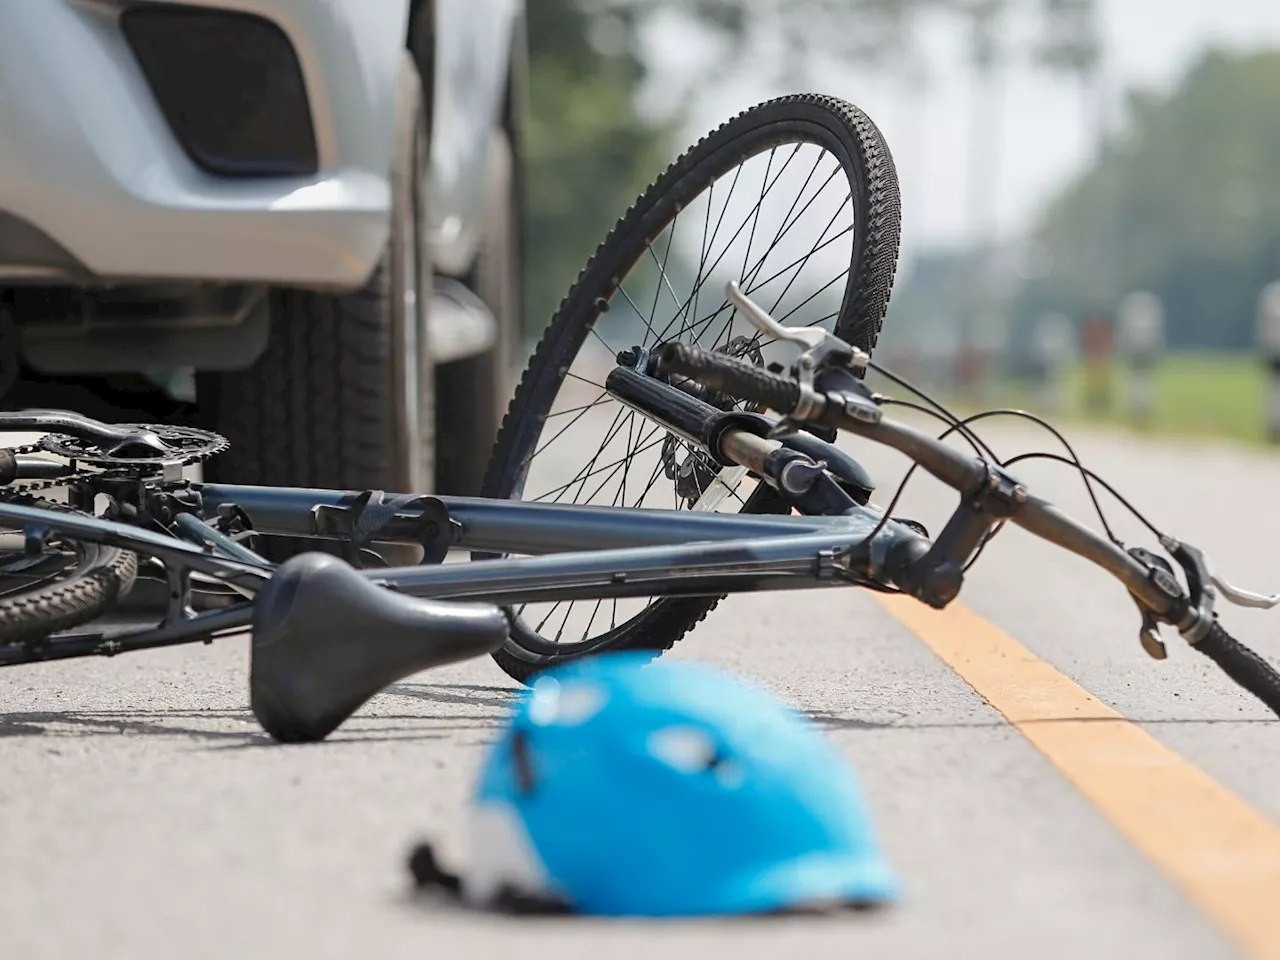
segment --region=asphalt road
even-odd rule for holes
[[[879,914],[699,923],[649,923],[503,919],[409,898],[403,859],[412,841],[429,836],[450,856],[461,856],[462,813],[473,773],[506,708],[513,686],[490,661],[478,661],[412,678],[377,698],[324,745],[276,747],[258,730],[247,707],[247,641],[9,670],[0,677],[0,956],[104,958],[438,956],[602,957],[1120,957],[1205,958],[1238,956],[1240,939],[1134,843],[1092,791],[1070,779],[874,597],[853,590],[730,598],[673,655],[718,663],[769,686],[818,720],[861,774],[886,850],[907,886],[904,902]],[[1137,613],[1120,588],[1084,563],[1012,530],[994,542],[963,592],[968,606],[1272,822],[1280,822],[1280,725],[1177,640],[1166,663],[1150,662],[1137,644]],[[1280,589],[1279,455],[1200,443],[1179,445],[1094,433],[1079,438],[1082,455],[1172,532],[1207,549],[1224,575],[1256,589]],[[1271,654],[1280,640],[1280,614],[1226,611],[1224,620],[1242,639]],[[1040,491],[1085,517],[1078,478],[1055,466],[1020,471]],[[954,498],[923,479],[899,511],[939,528]],[[991,430],[1002,456],[1041,441],[1035,433]],[[900,471],[901,463],[887,454],[866,456],[880,478]],[[1212,805],[1199,794],[1169,798],[1192,813]],[[1133,776],[1120,754],[1096,778]],[[1249,868],[1235,853],[1212,862],[1219,872]]]

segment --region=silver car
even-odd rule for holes
[[[232,439],[232,450],[213,468],[224,481],[463,493],[476,490],[508,391],[507,372],[519,329],[517,136],[523,72],[523,4],[514,0],[0,0],[0,382],[4,405],[73,407],[117,419],[192,417]]]

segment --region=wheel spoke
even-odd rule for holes
[[[610,401],[614,398],[608,397],[603,393],[590,403],[567,409],[550,413],[544,418],[546,420],[593,408]]]
[[[768,182],[752,209],[743,220],[721,253],[706,272],[706,276],[703,282],[710,278],[721,261],[732,247],[733,243],[746,227],[783,174],[798,151],[799,144],[796,149],[787,158],[779,169],[772,182]],[[665,338],[675,317],[664,329],[659,339],[660,341]],[[680,331],[682,336],[684,331]]]
[[[524,462],[526,465],[558,438],[562,436],[590,410],[609,402],[615,402],[611,396],[604,399],[599,398],[594,402],[578,408],[579,412],[550,439],[541,444]]]
[[[757,291],[798,265],[802,265],[816,253],[853,231],[855,225],[851,225],[839,233],[834,235],[819,246],[814,248],[803,256],[794,260],[773,274],[764,281],[744,291],[749,295]],[[701,330],[694,336],[699,337],[720,314],[732,307],[728,300],[724,300],[719,308],[705,320]]]
[[[648,330],[651,332],[654,316],[663,286],[669,291],[678,312],[683,309],[680,301],[670,283],[666,269],[678,222],[679,211],[677,211],[667,235],[667,242],[663,257],[660,262],[653,251],[652,244],[646,244],[646,250],[660,270],[660,282],[655,286],[653,307],[650,312]],[[644,344],[647,345],[647,332],[646,334]]]
[[[530,502],[540,502],[554,493],[561,492],[574,485],[606,470],[619,468],[620,464],[626,461],[627,457],[623,457],[618,460],[592,470],[586,474],[575,478],[567,483],[548,491],[540,496],[533,498]],[[655,447],[663,441],[659,439],[636,450],[632,455],[637,455]],[[558,498],[552,501],[558,503]]]
[[[573,379],[586,383],[599,389],[604,392],[606,389],[603,385],[589,379],[573,373],[571,371],[567,371],[565,375]]]
[[[813,172],[816,168],[825,154],[820,152],[813,169],[810,172],[788,211],[787,215],[783,219],[783,224],[776,233],[769,246],[749,271],[744,263],[743,274],[741,278],[741,284],[744,288],[749,288],[759,273],[767,259],[768,255],[772,252],[794,225],[804,214],[825,188],[828,183],[834,178],[836,174],[843,171],[843,167],[838,162],[832,172],[800,211],[794,218],[788,221],[796,205],[811,179]],[[728,301],[723,301],[721,307],[713,314],[711,319],[719,315],[721,311],[729,306]],[[701,285],[704,281],[700,272],[699,277],[698,285],[695,291],[695,297],[700,290]],[[696,327],[696,308],[694,314]],[[769,193],[769,189],[765,189],[765,194]],[[761,203],[765,197],[762,194]],[[783,171],[787,167],[784,163]],[[766,279],[765,283],[770,282]],[[707,279],[709,279],[709,270],[708,275]]]
[[[566,488],[577,482],[585,471],[589,471],[611,440],[614,432],[617,428],[619,420],[628,409],[620,404],[604,440],[593,457],[572,480],[562,488],[555,488],[558,490]],[[545,496],[554,491],[549,491]]]
[[[626,416],[616,429],[608,435],[605,442],[589,462],[588,467],[593,467],[612,439],[620,433],[623,426],[631,423],[635,416],[635,411],[624,407],[621,412],[625,412]],[[593,470],[580,478],[577,495],[575,494],[572,503],[579,504],[585,488],[585,482],[591,476],[598,472]],[[623,459],[615,462],[619,464],[630,455],[624,455]]]
[[[616,462],[614,469],[610,472],[587,500],[589,504],[600,492],[617,474],[619,470],[625,470],[632,460],[641,453],[664,441],[660,438],[652,443],[639,448]],[[661,426],[656,426],[642,439],[648,439],[661,431]]]
[[[807,178],[778,230],[765,251],[749,271],[744,269],[741,286],[748,290],[766,285],[795,264],[790,264],[762,283],[757,284],[756,279],[761,271],[769,255],[780,243],[822,193],[826,187],[837,174],[843,172],[843,167],[837,163],[832,171],[801,209],[792,217],[795,206],[807,185],[813,172]],[[716,316],[730,305],[726,299],[712,316]],[[824,155],[820,154],[814,166],[814,170]],[[852,192],[846,198],[846,203],[852,196]]]
[[[583,631],[581,641],[586,641],[588,637],[590,630],[594,623],[595,618],[603,602],[603,598],[599,598],[596,602],[586,626]]]
[[[698,269],[695,277],[692,298],[692,315],[696,321],[699,295],[708,254],[708,249],[706,245],[707,233],[714,196],[715,182],[710,185],[708,192],[708,199],[701,243],[700,244]],[[723,217],[723,209],[721,215],[717,222],[717,232]],[[740,165],[735,172],[734,184],[741,169]],[[711,242],[714,242],[714,234]],[[733,191],[731,186],[730,195]]]
[[[538,625],[536,630],[540,632],[551,617],[564,601],[556,601],[543,619]]]
[[[648,333],[654,333],[655,343],[660,341],[659,335],[654,331],[651,319],[646,319],[643,313],[620,283],[618,289],[637,316],[645,325],[647,329],[643,342],[648,343]]]

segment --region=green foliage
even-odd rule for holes
[[[1263,363],[1254,357],[1235,354],[1188,352],[1165,355],[1153,371],[1153,418],[1140,428],[1168,436],[1200,436],[1260,443],[1266,440],[1266,409],[1269,372]],[[1077,362],[1064,371],[1064,409],[1047,411],[1057,422],[1089,422],[1135,427],[1127,406],[1131,374],[1119,363],[1111,365],[1113,392],[1111,408],[1103,413],[1088,410],[1084,404],[1085,378],[1083,369]],[[996,404],[1037,410],[1040,392],[1033,383],[1009,380],[999,384],[993,399]]]
[[[625,18],[601,20],[610,14],[585,0],[535,0],[528,5],[529,101],[523,134],[525,199],[526,323],[530,333],[540,332],[595,248],[644,185],[660,172],[669,156],[670,128],[643,120],[634,109],[634,94],[643,77],[643,68],[631,46],[635,24]],[[624,40],[620,48],[603,52],[589,41],[602,24]]]
[[[1087,173],[1061,193],[1047,209],[1036,235],[1053,263],[1050,275],[1022,289],[1016,311],[1024,324],[1048,308],[1079,316],[1088,311],[1112,309],[1125,292],[1148,288],[1161,297],[1166,310],[1168,342],[1174,347],[1245,348],[1252,346],[1256,298],[1264,285],[1280,276],[1280,52],[1233,56],[1214,51],[1206,55],[1170,97],[1131,96],[1127,131]]]

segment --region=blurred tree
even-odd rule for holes
[[[1087,77],[1098,65],[1102,52],[1096,20],[1096,0],[1042,0],[1042,21],[1044,34],[1034,52],[1037,61],[1047,67]]]
[[[663,14],[683,17],[726,41],[695,83],[709,82],[738,64],[760,41],[782,43],[781,54],[759,64],[759,70],[776,69],[772,82],[784,90],[806,86],[805,69],[826,62],[870,64],[889,69],[915,64],[912,27],[918,14],[929,11],[952,12],[971,18],[975,7],[992,6],[994,0],[530,0],[527,6],[529,65],[528,110],[523,134],[525,214],[526,322],[530,332],[540,331],[606,231],[671,157],[681,114],[678,104],[661,121],[641,116],[635,99],[647,72],[640,51],[641,30],[650,18]],[[1051,65],[1077,69],[1088,42],[1092,0],[1033,0],[1044,5],[1045,46],[1037,55]],[[909,82],[924,82],[916,71]]]
[[[635,16],[625,10],[613,10],[591,0],[533,0],[528,4],[529,90],[523,137],[525,226],[526,326],[532,334],[541,331],[594,249],[644,185],[659,173],[668,158],[671,127],[642,118],[635,109],[635,94],[644,77],[644,67],[636,50]]]
[[[541,330],[599,241],[645,185],[659,174],[673,152],[672,136],[681,118],[677,106],[662,121],[643,117],[635,110],[636,95],[646,76],[640,52],[640,31],[648,17],[672,11],[731,40],[724,58],[707,64],[707,77],[733,61],[742,46],[762,34],[781,36],[795,55],[779,58],[778,64],[802,62],[816,50],[824,56],[870,60],[897,50],[908,12],[949,0],[532,0],[528,3],[529,91],[524,131],[526,323],[531,333]]]
[[[885,65],[900,58],[910,47],[915,14],[927,10],[962,6],[972,0],[598,0],[612,10],[621,11],[638,22],[660,13],[677,15],[708,29],[725,42],[720,56],[705,63],[696,84],[712,81],[751,55],[762,41],[776,45],[777,55],[754,60],[751,72],[788,91],[806,87],[809,69],[828,63]]]
[[[720,59],[706,65],[710,75],[739,60],[760,39],[767,38],[781,45],[781,55],[752,68],[777,71],[773,80],[791,88],[804,83],[806,68],[824,63],[872,65],[885,68],[900,67],[915,54],[916,27],[922,13],[956,14],[970,26],[973,45],[969,55],[976,66],[988,66],[997,58],[999,41],[993,28],[1002,12],[1016,8],[1038,9],[1041,35],[1029,54],[1040,65],[1065,72],[1086,73],[1096,65],[1102,51],[1096,25],[1096,0],[596,0],[613,10],[622,11],[635,20],[660,12],[676,13],[707,27],[730,41]]]
[[[1104,151],[1097,163],[1050,204],[1035,235],[1052,267],[1048,275],[1023,287],[1016,308],[1024,324],[1049,309],[1080,316],[1100,303],[1113,306],[1132,289],[1151,289],[1166,306],[1168,343],[1172,346],[1243,350],[1253,344],[1254,309],[1260,288],[1280,274],[1280,52],[1239,56],[1210,52],[1191,70],[1178,89],[1165,98],[1131,93],[1126,128]],[[1100,236],[1097,225],[1108,220],[1113,228]]]

